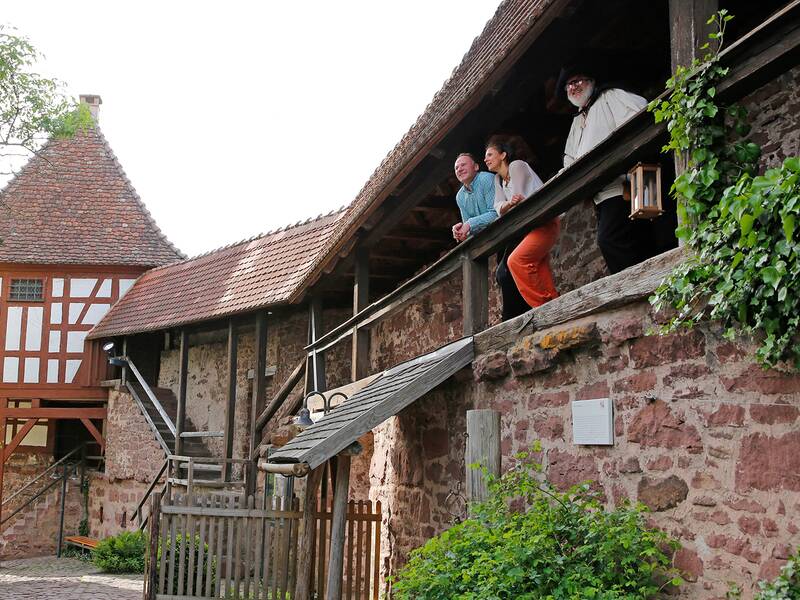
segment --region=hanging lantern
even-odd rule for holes
[[[651,164],[637,163],[629,172],[629,177],[631,189],[631,219],[653,219],[663,213],[661,191],[661,168],[659,164]]]

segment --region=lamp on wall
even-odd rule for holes
[[[663,214],[661,188],[661,168],[659,164],[647,164],[639,162],[629,172],[631,207],[630,219],[652,219]]]
[[[115,351],[115,344],[112,340],[102,345],[103,351],[107,353],[109,357],[109,364],[116,366],[123,367],[127,366],[127,360],[122,357],[117,357]]]

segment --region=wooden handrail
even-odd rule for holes
[[[174,437],[176,433],[175,425],[172,421],[157,398],[154,394],[145,380],[132,361],[126,357],[125,359],[131,371],[134,375],[163,420]]]
[[[265,425],[274,415],[300,380],[304,377],[306,369],[307,362],[304,357],[293,371],[267,406],[257,419],[255,428],[257,437],[261,434]]]
[[[129,520],[132,522],[134,515],[138,517],[139,521],[139,527],[142,528],[144,524],[141,518],[141,508],[148,499],[162,476],[166,471],[169,464],[169,460],[165,460],[165,461],[158,473],[150,484],[147,490],[144,494],[141,501],[138,504]],[[163,496],[164,489],[160,493]]]
[[[502,218],[495,221],[475,236],[467,239],[434,263],[401,285],[396,290],[373,303],[305,347],[308,354],[326,350],[351,336],[356,329],[368,327],[417,295],[457,270],[465,257],[472,260],[491,256],[521,232],[541,224],[573,207],[592,194],[614,175],[625,171],[636,155],[644,152],[666,134],[666,123],[653,123],[652,115],[643,109],[592,150],[550,179],[526,201]],[[747,92],[748,84],[755,85],[800,47],[800,32],[796,24],[800,7],[800,0],[795,0],[720,53],[721,63],[730,67],[729,75],[717,86],[717,96],[730,98]],[[665,91],[659,98],[667,97]]]

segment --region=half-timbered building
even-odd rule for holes
[[[17,453],[6,473],[6,499],[41,468],[88,442],[90,455],[101,456],[105,445],[103,434],[108,392],[102,384],[109,369],[107,358],[97,345],[86,343],[86,335],[147,269],[180,259],[183,255],[165,238],[134,189],[97,125],[68,138],[50,140],[8,184],[0,197],[0,367],[0,425],[4,433],[2,465]],[[97,120],[100,96],[82,96]],[[14,535],[5,530],[3,537],[6,541]],[[7,518],[13,506],[5,506]]]

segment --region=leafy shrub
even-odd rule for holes
[[[637,600],[651,598],[667,584],[679,585],[681,581],[675,574],[665,550],[674,545],[664,533],[646,526],[642,506],[627,506],[611,511],[604,510],[597,496],[588,485],[575,486],[566,493],[559,493],[550,484],[539,482],[534,475],[541,467],[532,463],[522,453],[519,465],[499,478],[489,477],[490,498],[486,501],[472,506],[472,517],[442,533],[411,553],[410,560],[393,581],[393,591],[397,599],[524,600]]]
[[[114,573],[143,573],[145,552],[147,545],[147,537],[143,532],[139,531],[130,532],[126,531],[114,536],[108,537],[100,541],[97,547],[93,552],[93,562],[105,572]]]
[[[186,548],[184,554],[184,567],[183,594],[188,591],[189,562],[192,556],[197,570],[198,551],[201,541],[199,536],[194,536],[193,542],[191,536],[179,534],[175,538],[174,554],[172,547],[171,540],[167,539],[166,544],[159,543],[158,559],[160,563],[161,552],[166,552],[167,560],[172,560],[175,564],[172,590],[166,590],[167,594],[178,595],[178,575],[180,567],[180,550],[182,543],[186,539]],[[205,575],[209,559],[208,552],[208,545],[203,543],[202,581],[201,590],[194,590],[194,595],[207,596],[206,587],[209,592],[215,587],[216,579],[216,559],[212,559],[210,581],[207,581]],[[195,578],[197,573],[195,569]]]

